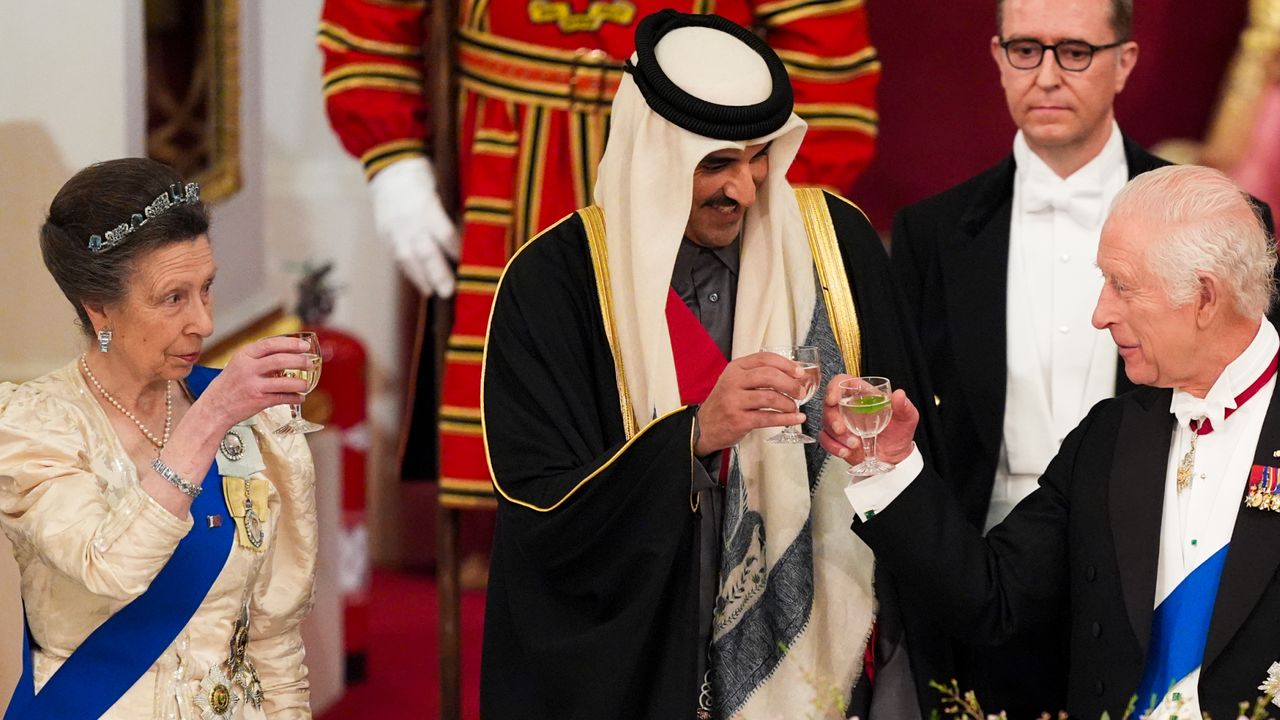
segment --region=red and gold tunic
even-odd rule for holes
[[[458,33],[459,107],[459,178],[463,209],[462,243],[454,324],[448,343],[440,412],[440,500],[453,507],[492,507],[492,489],[481,435],[479,405],[481,355],[494,289],[504,266],[518,245],[576,209],[591,204],[591,190],[607,132],[609,108],[626,60],[634,50],[634,25],[643,17],[665,7],[696,13],[713,12],[760,31],[785,62],[795,90],[795,111],[809,123],[809,132],[789,175],[795,185],[820,185],[844,193],[872,158],[877,122],[873,99],[881,68],[869,38],[862,0],[460,0]],[[428,134],[422,47],[430,6],[410,0],[325,0],[318,41],[325,54],[324,94],[331,124],[349,153],[361,159],[369,178],[394,161],[427,153]]]

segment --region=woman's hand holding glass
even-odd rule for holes
[[[303,354],[306,361],[306,367],[302,369],[288,368],[281,373],[287,377],[300,378],[307,382],[307,387],[302,393],[303,397],[315,389],[318,383],[322,368],[322,361],[317,334],[309,331],[302,332],[288,333],[282,337],[297,338],[307,343],[307,348]],[[282,435],[311,433],[322,430],[324,426],[307,420],[302,417],[302,399],[300,398],[290,404],[291,419],[283,425],[275,429],[274,433]]]
[[[854,466],[858,465],[866,459],[863,439],[855,432],[849,420],[849,407],[841,402],[858,402],[850,399],[862,394],[869,378],[858,378],[840,373],[829,382],[823,401],[823,429],[818,439],[823,448]],[[891,467],[905,460],[912,450],[915,432],[919,419],[918,411],[900,388],[890,394],[891,418],[875,437],[876,448],[874,457]],[[874,409],[868,400],[866,409]]]
[[[193,409],[200,408],[211,414],[216,426],[225,430],[269,407],[300,403],[302,397],[309,389],[308,381],[298,377],[288,377],[283,374],[290,370],[302,371],[310,368],[311,360],[306,356],[311,345],[303,339],[287,336],[275,336],[262,339],[245,346],[235,353],[224,369],[195,403]]]

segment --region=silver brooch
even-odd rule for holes
[[[233,462],[239,461],[244,456],[245,450],[245,443],[242,437],[237,434],[234,430],[229,430],[220,443],[220,450],[227,459]]]

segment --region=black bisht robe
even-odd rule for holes
[[[583,221],[576,213],[529,242],[511,261],[496,295],[485,358],[482,405],[486,440],[499,503],[488,590],[482,662],[481,711],[486,720],[522,719],[694,718],[700,684],[695,671],[698,652],[699,517],[691,487],[693,469],[692,426],[696,406],[677,410],[657,419],[636,418],[640,431],[628,442],[624,433],[614,361],[601,313],[597,283]],[[909,344],[886,255],[876,233],[863,214],[842,199],[826,195],[858,313],[862,345],[862,375],[884,375],[906,390],[925,418],[917,441],[927,451],[933,406],[917,354]],[[916,671],[918,687],[933,676]],[[886,591],[887,579],[876,578],[879,591]]]

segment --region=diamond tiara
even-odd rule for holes
[[[199,202],[199,186],[195,183],[188,183],[184,186],[175,184],[144,208],[143,213],[134,213],[128,223],[123,223],[100,235],[96,234],[89,236],[88,249],[95,254],[104,252],[123,243],[129,234],[137,230],[149,220],[160,215],[174,207]]]

